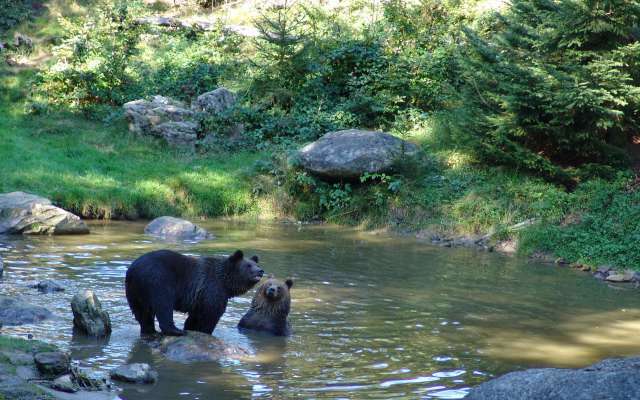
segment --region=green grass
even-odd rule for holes
[[[14,338],[0,335],[0,351],[20,351],[28,353],[33,353],[53,351],[57,350],[55,346],[48,344],[35,340],[27,340],[18,338]]]
[[[137,217],[150,218],[167,214],[183,216],[217,216],[244,213],[251,210],[254,204],[244,170],[253,163],[257,155],[248,153],[214,154],[203,156],[186,154],[163,145],[157,141],[133,137],[122,120],[107,124],[89,121],[72,114],[55,114],[32,116],[24,114],[21,98],[29,86],[30,72],[10,70],[0,70],[0,85],[6,89],[0,103],[0,192],[21,191],[31,192],[51,198],[58,205],[86,217],[110,218],[115,217]]]
[[[622,174],[616,181],[594,181],[582,183],[573,194],[549,183],[511,170],[481,165],[467,155],[463,149],[453,148],[444,121],[432,117],[412,127],[402,123],[392,131],[422,145],[428,157],[422,165],[405,166],[404,173],[387,177],[385,182],[336,186],[303,177],[283,162],[285,149],[251,152],[212,152],[206,155],[189,155],[166,146],[156,140],[136,137],[129,133],[125,122],[119,117],[106,122],[92,122],[77,114],[60,112],[36,116],[25,114],[24,105],[29,94],[36,69],[12,69],[0,66],[0,192],[19,190],[46,196],[62,207],[85,217],[96,218],[150,218],[162,215],[211,217],[265,212],[302,219],[320,218],[340,224],[358,224],[366,228],[391,227],[405,231],[426,230],[446,236],[483,234],[496,231],[496,239],[519,238],[521,254],[542,250],[575,261],[592,264],[611,264],[622,267],[640,268],[637,244],[640,237],[640,193],[624,189],[630,177]],[[81,16],[87,9],[67,0],[51,1],[52,13],[46,13],[19,28],[38,40],[37,53],[30,58],[35,59],[48,51],[47,42],[62,31],[60,25],[53,17],[57,10]],[[188,65],[190,52],[207,51],[182,38],[173,37],[169,42],[146,43],[140,60]],[[538,223],[524,231],[512,232],[507,227],[532,218]],[[259,159],[267,171],[261,175],[252,167]],[[235,85],[242,88],[245,80],[235,79]],[[274,164],[271,159],[272,151],[280,155]]]

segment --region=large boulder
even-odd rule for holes
[[[53,205],[50,200],[36,195],[22,192],[13,192],[0,195],[0,234],[83,234],[89,233],[89,227],[77,216]]]
[[[126,103],[123,105],[125,117],[129,120],[129,130],[137,134],[164,138],[169,144],[193,146],[196,140],[198,124],[195,122],[196,114],[193,110],[188,109],[183,103],[163,96],[155,96],[150,100],[137,100]]]
[[[192,104],[192,108],[198,112],[201,112],[209,114],[219,114],[233,107],[237,100],[236,94],[223,87],[221,87],[203,94],[197,97],[196,101]]]
[[[83,292],[75,295],[71,301],[71,306],[74,318],[73,320],[74,328],[76,331],[91,337],[103,337],[108,336],[111,332],[111,321],[108,313],[102,310],[101,303],[93,291],[89,290]]]
[[[164,216],[152,220],[145,228],[145,233],[151,235],[170,240],[201,240],[215,238],[211,233],[187,220],[168,216]]]
[[[8,326],[13,325],[20,325],[37,323],[52,316],[52,313],[46,308],[29,304],[13,298],[5,296],[0,296],[0,325],[4,325]]]
[[[219,339],[207,334],[194,331],[187,331],[187,335],[178,337],[164,337],[157,346],[161,354],[170,360],[182,363],[219,361],[225,359],[241,359],[249,357],[249,352],[241,347],[227,344]]]
[[[557,369],[553,368],[533,369],[511,373],[484,383],[473,389],[465,399],[470,400],[528,400],[532,399],[541,400],[625,400],[638,399],[640,391],[640,357],[623,359],[608,359],[588,367],[580,369]]]
[[[415,145],[384,132],[352,129],[328,133],[316,141],[302,148],[298,154],[301,166],[308,171],[319,176],[332,179],[355,179],[366,173],[377,173],[387,171],[400,159],[409,156],[418,156],[419,148]]]

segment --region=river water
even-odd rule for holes
[[[280,399],[367,399],[464,398],[469,388],[504,372],[536,366],[581,366],[609,356],[640,354],[640,295],[626,288],[612,288],[576,271],[533,263],[525,259],[463,249],[440,249],[412,239],[367,233],[345,227],[242,223],[225,221],[208,221],[201,224],[218,236],[215,240],[196,243],[167,243],[142,235],[144,224],[135,222],[91,223],[92,235],[51,237],[0,237],[0,255],[5,259],[5,278],[0,284],[0,293],[20,296],[29,302],[50,308],[56,317],[36,325],[3,328],[2,333],[52,342],[71,352],[73,357],[105,371],[124,362],[148,362],[160,373],[159,383],[151,386],[126,385],[117,395],[123,399],[234,399],[257,398]],[[241,248],[247,256],[258,254],[264,269],[279,278],[293,277],[291,322],[295,333],[288,339],[238,333],[235,326],[250,304],[252,292],[231,301],[213,336],[247,349],[256,357],[250,360],[184,365],[163,359],[138,338],[139,329],[128,308],[122,283],[129,263],[144,252],[167,247],[192,255],[225,254]],[[94,290],[111,316],[114,330],[109,340],[100,342],[74,337],[69,302],[72,295],[87,287]],[[67,288],[63,293],[41,294],[27,285],[46,278],[58,280]],[[181,327],[184,316],[176,314],[177,325]]]

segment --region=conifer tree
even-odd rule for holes
[[[464,116],[459,119],[461,130],[481,158],[536,173],[548,179],[571,186],[581,170],[604,171],[625,165],[627,158],[624,148],[631,133],[637,132],[640,113],[640,2],[635,0],[513,0],[509,9],[495,17],[496,31],[484,35],[478,31],[466,30],[469,46],[463,60],[466,84],[464,95]]]

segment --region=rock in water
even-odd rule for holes
[[[42,293],[48,293],[64,291],[65,290],[59,282],[52,280],[47,279],[39,282],[30,286],[32,288],[37,289]]]
[[[55,351],[57,352],[47,352],[35,354],[34,359],[38,372],[48,378],[53,378],[68,373],[70,366],[70,357],[65,353]]]
[[[203,94],[197,97],[196,101],[192,104],[192,108],[197,111],[209,114],[219,114],[233,107],[237,100],[236,94],[223,87],[221,87]]]
[[[145,233],[148,234],[171,240],[201,240],[214,238],[214,236],[202,228],[189,221],[182,219],[168,216],[164,216],[155,219],[148,224],[145,229]]]
[[[83,234],[90,233],[87,225],[77,216],[53,205],[50,200],[39,196],[22,192],[14,192],[10,193],[0,194],[0,233],[11,234]]]
[[[134,363],[122,365],[111,371],[110,376],[114,380],[131,383],[144,384],[151,384],[157,382],[158,375],[156,371],[152,370],[148,364],[144,363]]]
[[[628,400],[637,399],[640,392],[640,357],[622,359],[608,359],[583,369],[557,369],[553,368],[533,369],[510,373],[484,383],[473,389],[465,399],[470,400],[534,400]]]
[[[249,356],[248,351],[237,346],[229,345],[218,339],[210,335],[193,331],[187,331],[187,335],[178,337],[164,337],[159,345],[159,350],[164,356],[173,361],[184,363],[218,361],[222,359],[241,359]]]
[[[71,305],[74,317],[73,323],[76,330],[91,337],[103,337],[108,336],[111,332],[111,321],[108,313],[102,310],[101,303],[95,294],[91,290],[87,290],[82,293],[76,294],[71,301]]]
[[[43,307],[32,305],[7,296],[0,296],[0,324],[8,325],[19,325],[36,323],[48,318],[53,314],[50,311]]]
[[[402,158],[415,156],[419,155],[419,148],[415,145],[384,132],[370,131],[353,129],[328,133],[316,141],[302,148],[298,154],[301,166],[308,171],[319,176],[332,179],[355,179],[366,173],[375,173],[389,171],[395,163]]]
[[[104,391],[109,390],[113,387],[111,381],[107,373],[87,367],[82,367],[76,364],[75,364],[70,367],[71,382],[80,388],[87,391]]]

